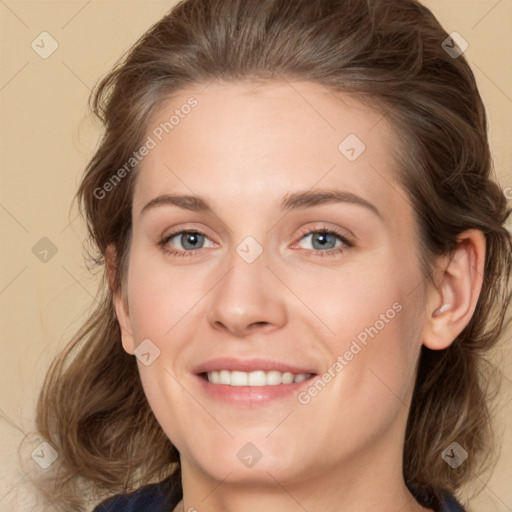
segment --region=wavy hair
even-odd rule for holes
[[[504,225],[510,213],[503,192],[495,179],[487,135],[486,113],[472,72],[463,55],[453,58],[441,45],[449,37],[431,12],[416,0],[183,0],[147,31],[97,85],[90,97],[90,106],[105,128],[97,149],[87,165],[77,195],[95,251],[94,259],[103,271],[97,305],[80,330],[51,364],[37,402],[36,431],[56,449],[59,457],[36,483],[52,502],[67,511],[84,511],[88,497],[104,497],[168,478],[180,488],[179,455],[153,415],[141,385],[135,358],[124,352],[112,302],[113,291],[122,290],[130,245],[132,200],[137,166],[102,198],[98,192],[140,146],[148,130],[147,121],[169,97],[191,85],[233,81],[306,80],[326,86],[335,93],[345,93],[381,111],[402,140],[396,177],[406,190],[414,210],[423,275],[433,283],[436,257],[452,253],[460,233],[473,227],[482,231],[486,237],[485,276],[476,309],[468,325],[446,350],[433,351],[422,346],[406,430],[403,460],[404,481],[423,495],[426,505],[436,503],[441,489],[454,493],[493,464],[491,454],[496,451],[491,402],[499,387],[488,354],[502,336],[511,296],[509,282],[512,269],[512,240]],[[440,455],[455,440],[471,455],[458,469],[452,469]],[[116,280],[109,286],[105,264],[108,246],[117,248]]]

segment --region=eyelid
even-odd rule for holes
[[[295,248],[299,242],[307,236],[318,233],[324,233],[336,237],[342,242],[343,246],[324,250],[307,249],[303,249],[307,255],[313,254],[321,257],[326,256],[332,256],[335,254],[340,253],[355,246],[353,238],[342,233],[336,228],[330,228],[324,225],[321,227],[313,227],[303,229],[296,242],[290,248]],[[174,248],[171,250],[165,248],[171,239],[187,233],[197,234],[206,238],[218,245],[215,241],[211,239],[208,235],[199,229],[188,227],[177,228],[170,233],[163,235],[157,245],[159,246],[167,253],[174,256],[192,256],[206,248],[193,249],[188,251]]]
[[[164,230],[162,234],[158,236],[159,243],[162,241],[171,239],[179,234],[186,233],[196,233],[201,235],[207,238],[216,243],[213,237],[207,234],[208,228],[198,227],[193,227],[185,225],[177,225],[179,226]]]
[[[212,238],[202,231],[198,229],[190,228],[180,228],[167,234],[161,237],[158,245],[162,246],[166,246],[172,239],[180,235],[188,233],[197,234],[206,238],[215,244],[218,245],[215,241],[211,239]],[[201,249],[196,249],[188,251],[180,250],[176,250],[176,252],[188,253],[189,254],[194,253],[203,249],[204,248],[199,248]]]
[[[330,228],[324,225],[323,227],[315,228],[317,227],[304,229],[299,236],[298,241],[302,240],[306,236],[316,233],[325,233],[339,238],[346,246],[353,247],[355,243],[353,238],[341,232],[336,228]],[[321,251],[323,252],[329,252],[328,251]],[[294,247],[296,244],[294,242]]]

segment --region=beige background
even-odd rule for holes
[[[139,35],[168,10],[174,2],[152,1],[0,1],[0,106],[1,134],[0,157],[1,172],[0,211],[1,254],[0,287],[1,342],[0,373],[0,511],[39,510],[31,501],[24,475],[17,461],[16,447],[31,428],[36,395],[49,362],[79,325],[94,296],[97,280],[87,272],[82,257],[83,225],[69,205],[83,167],[94,148],[99,129],[86,110],[90,89]],[[490,117],[490,133],[498,178],[504,187],[512,187],[511,155],[512,123],[512,0],[430,0],[426,2],[449,32],[457,31],[469,42],[467,56],[475,72]],[[503,512],[512,510],[512,346],[509,335],[497,356],[505,376],[496,419],[503,434],[503,449],[497,468],[491,478],[479,481],[465,490],[468,495],[483,488],[469,503],[473,512]],[[41,58],[31,47],[31,43],[45,30],[58,42],[58,49],[47,59]],[[45,263],[33,254],[32,247],[43,237],[49,237],[58,252]]]

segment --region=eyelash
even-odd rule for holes
[[[306,250],[306,257],[320,257],[333,256],[341,253],[348,248],[354,247],[353,242],[343,235],[334,229],[325,228],[309,230],[302,232],[300,236],[300,240],[309,235],[321,233],[322,234],[332,235],[342,241],[345,247],[340,247],[322,251],[311,249]],[[186,229],[180,230],[167,235],[158,242],[158,246],[160,246],[164,252],[172,256],[184,257],[193,256],[202,249],[198,249],[189,251],[185,251],[167,248],[168,242],[178,235],[190,233],[191,234],[198,234],[207,238],[208,238],[205,234],[199,231]]]

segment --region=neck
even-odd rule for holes
[[[329,466],[322,460],[306,474],[299,471],[283,476],[268,468],[255,466],[251,469],[250,480],[245,479],[237,468],[227,468],[224,478],[214,479],[190,460],[182,458],[183,501],[174,511],[179,512],[259,512],[263,509],[267,512],[305,512],[356,512],[375,510],[382,512],[428,512],[416,500],[405,484],[402,472],[402,448],[403,432],[396,428],[391,428],[385,437],[367,446],[364,450],[347,454],[346,458]]]
[[[378,510],[382,512],[434,512],[430,509],[423,508],[409,491],[404,483],[395,487],[378,490],[370,483],[367,484],[366,493],[356,492],[347,486],[338,486],[338,491],[327,494],[322,493],[323,486],[312,490],[311,486],[299,488],[286,486],[277,480],[269,477],[268,486],[243,486],[218,482],[211,487],[211,495],[204,494],[202,498],[197,498],[194,493],[184,493],[184,497],[176,507],[173,512],[259,512],[263,509],[267,512],[281,512],[285,510],[289,512],[341,512],[360,512],[364,510]],[[223,492],[218,492],[219,487],[224,487]]]

